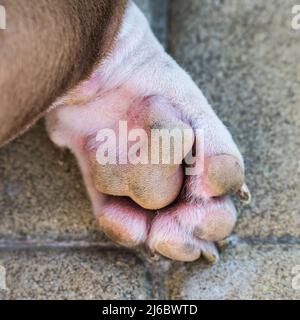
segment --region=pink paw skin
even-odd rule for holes
[[[229,237],[236,222],[236,211],[229,196],[237,193],[244,202],[250,201],[250,193],[245,183],[243,159],[229,132],[216,115],[200,90],[185,71],[165,52],[152,33],[144,16],[133,3],[129,2],[121,29],[114,50],[109,57],[96,68],[90,78],[56,102],[48,113],[46,120],[49,136],[58,146],[69,148],[77,158],[99,226],[107,236],[120,245],[131,247],[145,245],[153,251],[173,260],[186,261],[193,261],[203,257],[212,263],[218,260],[218,252],[215,243]],[[117,139],[124,138],[119,129],[120,121],[126,121],[128,130],[142,128],[148,134],[152,128],[178,129],[182,132],[186,129],[192,129],[194,133],[185,142],[183,153],[177,154],[175,146],[171,144],[174,155],[180,159],[180,163],[176,162],[151,164],[100,164],[97,160],[97,151],[100,145],[97,136],[100,129],[112,129],[116,134]],[[196,130],[203,132],[203,154],[195,160],[203,169],[195,175],[186,175],[186,155],[195,145]],[[148,146],[158,147],[159,153],[164,151],[147,139]],[[116,151],[124,152],[122,145],[114,145]],[[146,146],[141,144],[139,152]]]

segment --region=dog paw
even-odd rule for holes
[[[90,78],[64,97],[59,99],[47,117],[47,127],[51,138],[57,145],[70,148],[77,158],[91,199],[96,217],[100,227],[108,237],[119,244],[130,247],[146,244],[151,250],[174,260],[191,261],[198,259],[201,255],[210,261],[217,261],[218,252],[214,243],[222,240],[230,235],[236,222],[236,211],[230,199],[229,195],[238,194],[244,202],[250,201],[250,193],[245,184],[244,167],[243,159],[229,132],[214,112],[200,90],[191,79],[162,48],[154,37],[142,15],[134,5],[130,4],[126,13],[124,25],[112,55],[100,65]],[[136,30],[136,36],[131,38],[129,30]],[[164,137],[168,144],[163,144]]]

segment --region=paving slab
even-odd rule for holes
[[[43,125],[43,120],[24,135],[0,150],[0,239],[27,240],[33,238],[58,240],[75,239],[79,240],[96,238],[104,241],[105,237],[99,232],[95,222],[76,161],[68,151],[62,151],[55,147],[48,138]]]
[[[86,250],[37,250],[31,251],[27,250],[17,251],[0,251],[0,263],[6,270],[6,281],[7,291],[0,290],[0,299],[56,299],[60,300],[95,299],[151,299],[151,279],[143,263],[136,257],[128,253],[123,253],[115,251],[106,251],[95,249],[88,249]]]
[[[231,247],[226,250],[221,257],[220,262],[213,266],[208,265],[200,261],[188,264],[176,263],[169,272],[170,276],[166,282],[169,299],[193,299],[234,300],[255,299],[264,300],[283,299],[300,300],[300,245],[259,245],[239,244],[235,247]]]
[[[169,23],[169,49],[179,63],[181,63],[197,82],[220,117],[229,128],[245,157],[248,183],[253,195],[253,203],[247,207],[239,207],[240,215],[236,231],[239,236],[248,237],[299,237],[300,233],[300,107],[300,71],[299,67],[300,57],[299,43],[300,39],[300,31],[292,30],[291,23],[293,16],[291,10],[296,1],[290,0],[284,1],[236,0],[220,1],[202,0],[175,0],[170,2],[171,9]]]

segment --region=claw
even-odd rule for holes
[[[216,264],[219,260],[219,254],[217,249],[214,243],[210,242],[203,242],[201,246],[202,248],[202,255],[203,257],[208,263],[212,264]]]
[[[226,249],[230,244],[230,237],[229,237],[227,238],[226,238],[222,240],[216,242],[216,245],[220,252],[221,251],[222,251]]]
[[[250,203],[252,199],[251,193],[250,193],[249,189],[245,183],[243,185],[237,193],[237,194],[242,202],[245,204],[250,204]]]

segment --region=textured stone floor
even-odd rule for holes
[[[139,0],[138,3],[146,13],[160,39],[176,59],[191,75],[204,92],[218,114],[230,129],[245,156],[247,171],[247,180],[253,194],[253,203],[246,207],[239,205],[239,221],[228,247],[222,254],[220,262],[212,267],[201,261],[193,263],[172,263],[166,260],[152,261],[142,252],[125,250],[109,242],[96,227],[76,163],[70,154],[56,149],[46,137],[42,121],[22,137],[0,150],[0,264],[7,269],[7,291],[0,290],[0,299],[28,299],[32,298],[51,299],[157,299],[300,299],[300,286],[297,282],[296,272],[300,270],[300,236],[300,52],[299,48],[300,32],[291,29],[291,9],[296,1],[264,0],[173,0],[169,2],[167,34],[163,15],[167,7],[161,1]]]

